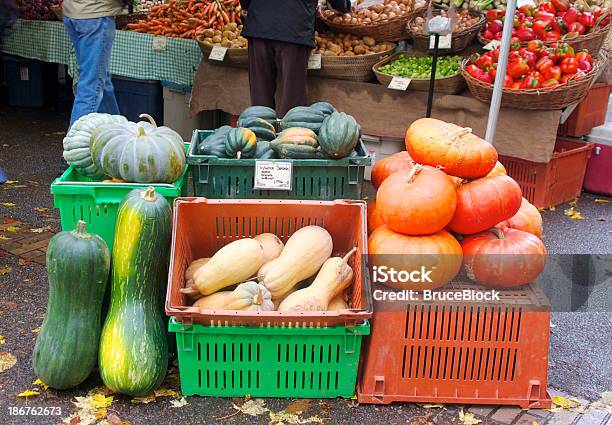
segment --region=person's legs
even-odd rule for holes
[[[79,77],[70,122],[70,126],[79,118],[90,113],[98,111],[102,101],[107,78],[110,58],[110,53],[115,30],[114,19],[109,17],[104,18],[84,19],[76,19],[64,18],[68,33],[74,44],[79,68]]]
[[[98,112],[116,115],[120,114],[119,108],[115,97],[111,74],[109,68],[112,46],[115,36],[115,23],[113,18],[108,18],[110,21],[110,27],[107,32],[107,39],[105,40],[104,53],[106,63],[104,68],[106,71],[104,75],[103,97],[99,107]]]
[[[304,106],[307,102],[307,73],[308,59],[310,54],[311,48],[307,46],[291,43],[277,42],[275,52],[276,61],[279,77],[279,85],[280,95],[278,108],[277,112],[280,117],[284,116],[287,111],[296,106]]]
[[[277,75],[275,64],[273,46],[273,41],[258,39],[249,39],[248,44],[249,78],[251,104],[255,106],[266,106],[275,109],[276,74]]]

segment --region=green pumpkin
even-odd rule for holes
[[[265,141],[258,141],[257,144],[255,153],[253,158],[260,159],[277,159],[278,157],[276,153],[271,146],[271,142]]]
[[[255,117],[249,117],[251,118],[244,119],[239,126],[249,129],[255,133],[258,141],[262,140],[265,141],[269,141],[273,140],[276,136],[276,131],[274,126],[267,121],[263,119]]]
[[[317,134],[326,116],[323,112],[309,107],[297,106],[288,111],[281,121],[281,126],[282,130],[294,127],[308,128]]]
[[[102,169],[104,173],[114,178],[137,183],[174,183],[182,174],[186,165],[186,159],[184,149],[184,143],[181,136],[173,130],[167,127],[157,127],[154,121],[149,115],[144,114],[140,116],[150,119],[150,123],[143,122],[135,123],[131,122],[115,124],[106,124],[98,127],[92,134],[92,146],[91,150],[94,163]]]
[[[260,118],[266,121],[272,125],[275,125],[277,121],[277,115],[275,110],[271,108],[263,106],[252,106],[243,110],[238,119],[237,123],[238,127],[247,127],[243,125],[245,120],[252,118]]]
[[[356,146],[359,140],[360,134],[360,128],[355,119],[351,116],[341,112],[334,112],[325,119],[319,132],[319,143],[321,150],[328,154],[331,158],[337,159],[349,156]]]
[[[257,142],[255,133],[247,128],[232,128],[227,135],[225,142],[225,150],[227,157],[240,159],[243,158],[250,158],[254,156]]]
[[[310,105],[311,110],[312,108],[321,112],[326,116],[330,115],[334,112],[336,112],[336,108],[332,105],[330,103],[324,102],[317,102]]]
[[[39,379],[51,387],[57,389],[73,388],[83,382],[90,374],[96,364],[101,325],[101,312],[103,298],[108,279],[110,264],[110,253],[104,240],[98,236],[87,233],[85,222],[78,221],[76,230],[59,232],[50,241],[47,249],[46,260],[49,288],[49,297],[45,317],[37,338],[32,358],[34,372]]]
[[[129,121],[124,117],[119,115],[113,115],[102,113],[91,113],[80,118],[74,122],[63,140],[63,156],[67,163],[74,166],[77,172],[87,177],[98,178],[104,176],[103,170],[94,163],[91,154],[90,145],[92,132],[101,125],[112,123],[125,123]]]
[[[214,131],[214,132],[201,142],[198,148],[200,153],[204,155],[210,155],[222,158],[226,158],[225,147],[225,142],[228,134],[232,127],[228,126],[222,126]]]
[[[105,385],[116,393],[138,396],[149,393],[160,385],[166,374],[168,359],[166,330],[160,307],[160,290],[165,287],[167,275],[167,258],[170,246],[172,208],[167,200],[150,187],[146,189],[134,189],[126,195],[119,207],[113,249],[113,259],[111,285],[111,305],[101,333],[99,352],[99,365],[100,375]]]

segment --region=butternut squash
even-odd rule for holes
[[[345,300],[345,296],[344,292],[342,292],[332,299],[329,303],[327,309],[327,311],[337,311],[342,310],[350,308]]]
[[[203,297],[196,301],[192,306],[208,310],[232,310],[255,311],[270,311],[274,309],[270,293],[264,286],[252,281],[248,281],[240,284],[232,291],[221,291],[208,296]]]
[[[202,258],[192,261],[185,272],[185,287],[180,289],[180,292],[186,295],[190,300],[196,300],[202,297],[202,295],[194,286],[194,282],[193,278],[196,271],[208,262],[211,258]]]
[[[207,263],[196,271],[193,279],[195,288],[203,295],[210,295],[228,286],[243,282],[254,276],[263,263],[264,255],[263,245],[257,240],[250,238],[245,238],[230,243],[222,248],[213,255]]]
[[[324,311],[328,309],[330,301],[350,285],[353,279],[353,270],[348,264],[348,260],[356,251],[355,247],[343,257],[334,257],[329,259],[324,263],[312,284],[308,287],[297,291],[286,298],[280,305],[278,311]]]
[[[327,230],[318,226],[306,226],[296,231],[288,240],[280,256],[274,262],[263,276],[262,283],[270,290],[273,299],[281,298],[291,290],[298,283],[316,274],[326,260],[330,258],[333,247],[332,237]]]
[[[262,244],[264,252],[264,264],[279,257],[284,247],[283,242],[275,235],[271,233],[262,233],[264,234],[256,235],[254,239],[258,241]]]

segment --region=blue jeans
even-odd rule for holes
[[[109,67],[112,45],[115,35],[115,21],[113,17],[108,17],[88,19],[75,19],[64,17],[64,23],[67,33],[75,48],[77,61],[79,69],[79,78],[76,89],[76,94],[70,120],[70,127],[79,118],[90,113],[95,112],[114,114],[119,114],[119,108],[114,93]]]

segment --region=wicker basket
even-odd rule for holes
[[[341,24],[335,23],[328,19],[321,13],[320,18],[329,28],[336,32],[354,34],[362,37],[367,36],[371,37],[378,41],[391,41],[393,42],[403,40],[408,38],[407,22],[414,17],[423,13],[427,9],[428,3],[423,7],[416,9],[409,14],[366,25],[362,24]]]
[[[470,46],[473,40],[484,26],[486,21],[484,17],[479,13],[474,11],[470,11],[471,16],[481,16],[480,22],[466,29],[459,32],[454,32],[452,35],[451,48],[443,50],[446,53],[454,53],[463,51]],[[420,51],[429,51],[430,36],[431,35],[414,31],[410,29],[412,22],[418,17],[423,17],[423,13],[418,16],[413,16],[408,22],[407,25],[409,36],[412,40],[414,49]],[[437,15],[441,12],[438,10],[433,10],[434,15]]]
[[[148,12],[135,12],[130,14],[118,15],[115,18],[116,28],[119,30],[125,30],[128,28],[128,24],[135,23],[140,20],[147,19],[148,15]]]
[[[63,16],[62,5],[60,4],[55,4],[48,7],[50,8],[50,9],[53,13],[57,19],[57,20],[62,21],[63,21]]]
[[[504,88],[501,103],[503,107],[537,110],[547,110],[562,109],[568,106],[582,101],[586,96],[593,83],[598,77],[602,68],[607,62],[607,53],[602,50],[593,64],[593,69],[584,78],[577,80],[571,80],[565,85],[547,89],[521,90]],[[485,103],[490,103],[493,91],[493,84],[484,83],[478,80],[467,73],[466,69],[469,59],[465,59],[462,64],[462,74],[466,81],[472,95],[477,99]]]
[[[559,42],[564,42],[572,46],[575,51],[586,50],[594,57],[598,56],[600,50],[610,31],[611,27],[609,23],[607,26],[598,29],[588,34],[572,38],[565,38],[559,41],[543,41],[544,45],[548,47],[551,47],[555,45]],[[484,39],[479,32],[478,37],[479,42],[484,45],[488,44],[491,40]],[[523,42],[522,45],[526,46],[528,42]]]
[[[248,68],[248,48],[228,48],[223,61],[215,61],[211,60],[211,62],[231,66],[243,68]],[[197,41],[204,58],[208,59],[214,45],[202,41],[202,36]]]
[[[322,55],[321,60],[321,69],[307,71],[313,76],[330,78],[353,81],[364,82],[373,80],[374,76],[372,68],[378,62],[382,59],[392,54],[397,46],[393,45],[393,48],[383,52],[363,55],[351,56],[336,56]]]
[[[436,78],[434,89],[434,92],[448,94],[457,94],[464,90],[466,86],[465,80],[460,72],[455,75],[448,77],[444,77]],[[389,85],[393,78],[392,75],[380,72],[379,68],[393,61],[401,56],[409,57],[416,55],[405,52],[398,52],[393,55],[380,61],[373,66],[373,71],[379,83],[385,86]],[[412,79],[407,89],[407,90],[418,91],[428,91],[429,89],[430,79]]]

